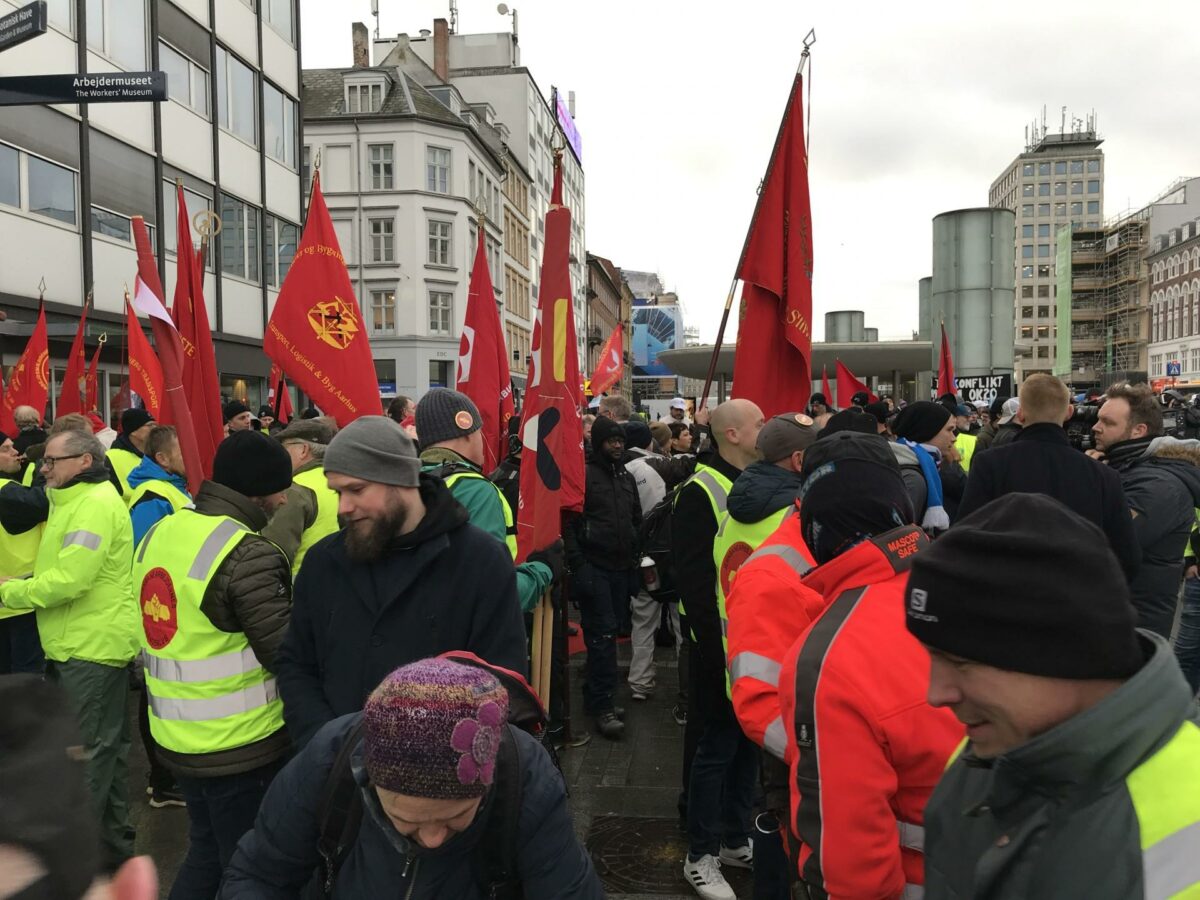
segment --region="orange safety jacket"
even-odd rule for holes
[[[964,727],[949,710],[927,705],[930,662],[926,650],[906,630],[904,593],[912,557],[930,543],[921,529],[911,524],[868,540],[814,570],[804,580],[804,586],[824,596],[828,605],[787,652],[780,677],[780,699],[787,736],[786,760],[790,771],[790,830],[799,840],[793,860],[811,895],[833,898],[889,898],[922,896],[924,881],[924,807],[963,735]]]
[[[739,723],[748,738],[780,760],[784,759],[786,737],[779,702],[779,677],[785,653],[826,604],[822,596],[802,585],[801,578],[816,565],[802,537],[798,506],[740,567],[726,602],[728,621],[728,661],[732,703]]]

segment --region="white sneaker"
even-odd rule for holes
[[[753,869],[753,840],[749,839],[746,845],[736,848],[729,848],[722,845],[719,852],[719,863],[735,867],[749,869]]]
[[[684,876],[703,900],[737,900],[736,895],[720,871],[720,863],[711,855],[706,854],[694,863],[689,858],[685,858],[683,869]]]

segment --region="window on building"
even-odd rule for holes
[[[1083,181],[1071,181],[1071,194],[1083,194]]]
[[[436,220],[429,220],[427,224],[428,244],[427,263],[434,265],[447,266],[451,265],[452,222]]]
[[[1065,218],[1067,213],[1067,208],[1066,203],[1056,203],[1054,206],[1054,213],[1055,217],[1061,217]]]
[[[1021,295],[1023,299],[1028,299],[1033,297],[1033,285],[1025,285],[1021,287]]]
[[[257,146],[257,92],[255,84],[255,73],[248,67],[222,47],[218,45],[216,58],[217,78],[217,119],[220,126],[248,143]]]
[[[1022,319],[1032,319],[1034,307],[1031,305],[1023,305],[1021,308],[1021,315]]]
[[[394,148],[392,144],[369,144],[368,148],[371,177],[371,189],[376,191],[385,190],[389,191],[393,189],[394,167]]]
[[[1050,336],[1050,327],[1047,325],[1038,325],[1035,332],[1038,339],[1048,339]]]
[[[1037,309],[1037,318],[1044,319],[1051,317],[1050,308],[1048,305],[1039,305]],[[1045,285],[1040,287],[1045,288]]]
[[[371,333],[379,335],[390,335],[396,332],[396,301],[395,292],[391,290],[370,291],[371,321]]]
[[[1035,185],[1032,183],[1025,183],[1022,187],[1022,197],[1031,197],[1035,196]]]
[[[236,276],[255,283],[259,283],[259,210],[227,194],[222,194],[220,213],[223,225],[220,237],[222,271],[226,274]]]
[[[1038,196],[1050,196],[1051,192],[1051,186],[1049,182],[1043,182],[1038,184]]]
[[[1100,189],[1100,184],[1099,180],[1089,180],[1087,183],[1087,193],[1092,194],[1099,193]]]
[[[1047,345],[1037,346],[1037,357],[1040,359],[1049,359],[1050,353],[1050,349]]]
[[[1046,278],[1050,277],[1051,273],[1049,265],[1039,265],[1037,268],[1037,273],[1039,278]]]
[[[1034,164],[1024,164],[1022,167],[1022,175],[1026,177],[1035,175]]]
[[[209,115],[209,92],[208,71],[192,60],[164,42],[160,41],[159,48],[160,69],[166,73],[169,97],[181,103],[207,119]]]
[[[1033,326],[1021,326],[1020,331],[1020,335],[1023,340],[1032,340],[1033,334]]]
[[[389,263],[395,261],[394,242],[394,218],[370,218],[369,227],[371,247],[371,256],[370,261],[374,263]]]
[[[302,164],[301,169],[302,187],[302,191],[306,199],[311,190],[311,179],[312,175],[311,166],[311,145],[305,145],[302,149]]]
[[[1067,191],[1067,183],[1063,181],[1054,182],[1054,195],[1066,195]]]
[[[1049,289],[1048,285],[1043,284],[1038,286],[1037,292],[1039,298],[1047,298],[1050,296]],[[1046,309],[1043,306],[1042,309]]]
[[[383,84],[378,82],[370,83],[351,83],[346,86],[346,113],[362,113],[377,112],[381,109],[383,97]]]
[[[1089,159],[1087,162],[1087,174],[1096,174],[1100,172],[1100,160],[1096,159]]]
[[[1070,212],[1071,216],[1081,216],[1083,213],[1083,202],[1072,202],[1070,205]]]
[[[0,204],[20,208],[20,155],[16,149],[4,144],[0,144]]]
[[[451,380],[453,373],[453,364],[451,361],[439,360],[429,360],[429,388],[449,387],[453,388],[456,385]]]
[[[177,251],[177,230],[174,226],[178,216],[177,203],[177,192],[173,183],[163,182],[163,191],[166,222],[169,226],[163,231],[167,250],[173,252]],[[199,245],[201,237],[195,230],[194,218],[197,213],[212,210],[213,206],[211,199],[185,187],[184,196],[190,226],[193,248]],[[214,252],[209,252],[207,268],[211,271],[214,267]]]
[[[1050,217],[1050,204],[1046,203],[1042,203],[1037,206],[1038,217]]]
[[[1200,373],[1200,349],[1192,349],[1190,352],[1190,361],[1188,369],[1189,373]]]
[[[1084,171],[1084,160],[1070,160],[1070,174],[1082,174]]]
[[[1038,258],[1047,258],[1051,255],[1050,250],[1050,245],[1046,244],[1038,244]]]
[[[1050,228],[1049,224],[1038,224],[1038,237],[1044,238],[1049,236],[1050,232]]]
[[[1056,161],[1054,165],[1054,174],[1057,175],[1067,174],[1067,162],[1065,161]]]
[[[1038,176],[1050,175],[1050,162],[1042,162],[1038,164]]]
[[[147,69],[147,21],[146,0],[86,0],[87,26],[87,42],[90,49],[106,57],[126,70],[137,71]]]
[[[295,255],[298,237],[298,226],[294,224],[267,214],[264,218],[264,242],[266,250],[266,283],[271,287],[281,287],[289,270]]]
[[[434,335],[450,335],[453,323],[453,293],[437,290],[430,290],[428,296],[429,318],[429,334]]]
[[[93,205],[90,211],[91,228],[93,235],[101,235],[132,244],[132,228],[130,218],[103,208]]]
[[[36,156],[26,155],[28,202],[28,211],[72,225],[77,225],[76,177],[74,171]]]
[[[1022,266],[1022,278],[1034,278],[1034,266],[1030,265]]]
[[[1032,238],[1034,235],[1034,225],[1022,225],[1022,237],[1027,238]]]
[[[294,18],[292,0],[262,0],[262,18],[268,24],[290,44],[294,44]]]
[[[1034,246],[1031,244],[1024,244],[1021,249],[1021,257],[1024,259],[1032,259],[1034,255]]]
[[[296,102],[264,80],[263,85],[264,115],[264,149],[267,156],[295,171],[296,163],[297,130],[296,125]]]
[[[431,192],[442,193],[449,193],[449,175],[451,156],[450,149],[434,147],[426,147],[426,189]]]
[[[1024,204],[1021,208],[1021,213],[1022,217],[1032,217],[1034,214],[1034,206],[1031,204]]]

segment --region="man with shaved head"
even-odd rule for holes
[[[753,862],[750,844],[751,814],[757,771],[757,747],[742,734],[725,691],[725,653],[717,596],[717,573],[713,558],[714,542],[732,485],[746,467],[760,457],[755,444],[764,422],[762,410],[750,400],[734,399],[714,408],[709,423],[715,450],[701,455],[695,473],[678,492],[672,523],[672,545],[676,580],[689,660],[687,732],[685,736],[684,793],[679,806],[686,813],[689,850],[683,874],[703,898],[733,898],[733,893],[720,872],[720,864],[749,868]]]

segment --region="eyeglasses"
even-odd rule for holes
[[[86,454],[81,453],[77,454],[57,457],[43,456],[40,463],[41,467],[48,470],[52,469],[56,463],[61,461],[79,458]]]

